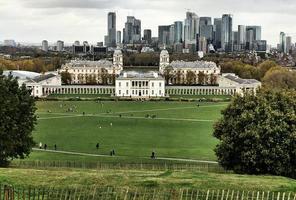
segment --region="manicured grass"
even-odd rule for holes
[[[287,192],[296,190],[296,181],[288,178],[269,176],[253,176],[245,175],[223,174],[188,171],[156,171],[134,170],[102,170],[98,171],[94,170],[62,170],[64,169],[46,170],[20,169],[0,169],[0,183],[5,184],[10,184],[15,186],[24,187],[32,186],[37,187],[73,188],[80,187],[93,187],[91,186],[102,187],[108,186],[115,187],[121,187],[138,188],[147,187],[160,189],[181,188],[193,188],[201,190],[206,190],[210,189],[215,190],[227,190],[254,191],[283,191]]]
[[[220,111],[226,107],[227,103],[219,103],[155,102],[90,102],[45,101],[37,102],[38,124],[34,133],[34,138],[37,143],[41,142],[48,145],[49,149],[53,149],[54,144],[58,145],[58,150],[104,154],[108,155],[113,148],[118,156],[126,156],[131,158],[144,157],[149,157],[154,150],[157,156],[162,157],[169,157],[186,158],[208,160],[216,160],[214,150],[217,140],[212,136],[213,126],[214,122],[220,117]],[[95,146],[98,141],[100,144],[100,149],[96,150]],[[38,157],[38,153],[34,153],[31,158]],[[44,159],[52,156],[47,154]],[[66,112],[71,108],[73,112]],[[53,155],[57,161],[57,155]],[[153,114],[157,117],[152,119]],[[85,116],[81,115],[84,111]]]
[[[73,98],[77,97],[82,98],[90,98],[105,97],[111,97],[111,95],[109,94],[52,94],[47,97],[62,98]]]

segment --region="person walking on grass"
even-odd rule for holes
[[[96,148],[98,151],[99,147],[99,143],[96,144]]]
[[[44,150],[47,150],[47,144],[44,144]]]
[[[156,157],[155,156],[155,152],[153,151],[152,150],[151,159],[155,159]]]
[[[55,143],[54,148],[56,152],[57,149],[57,145]]]
[[[39,145],[39,149],[42,149],[42,143],[40,141]]]

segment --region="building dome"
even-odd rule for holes
[[[122,53],[121,49],[117,47],[114,51],[114,55],[122,55]]]
[[[169,55],[168,51],[165,49],[162,50],[160,55]]]

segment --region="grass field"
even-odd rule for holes
[[[88,187],[96,186],[97,187],[104,187],[109,186],[113,187],[146,188],[168,189],[173,188],[195,188],[201,190],[206,190],[210,189],[217,190],[227,189],[245,191],[296,191],[296,181],[294,180],[282,177],[266,176],[254,176],[230,174],[222,174],[202,172],[190,171],[183,170],[179,171],[164,171],[124,170],[65,170],[61,169],[47,170],[21,169],[0,169],[0,183],[11,184],[15,186],[26,187],[30,186],[35,187],[46,187],[65,188]]]
[[[38,124],[34,133],[34,138],[37,143],[41,142],[48,145],[49,149],[53,149],[55,143],[59,150],[109,155],[110,150],[114,149],[117,156],[122,156],[129,157],[129,160],[140,158],[148,158],[154,150],[157,156],[161,157],[184,158],[206,160],[216,160],[213,150],[218,141],[212,136],[213,124],[220,116],[221,110],[226,107],[227,103],[200,103],[199,108],[196,103],[174,102],[100,102],[89,101],[87,102],[81,101],[38,101],[37,106]],[[58,155],[65,160],[66,155],[60,155],[49,153],[41,153],[35,152],[31,155],[31,159],[53,159],[58,160]],[[95,149],[96,143],[100,143],[100,150]],[[76,159],[78,156],[68,156],[67,159]],[[66,112],[71,108],[72,112]],[[153,114],[156,117],[152,119]]]

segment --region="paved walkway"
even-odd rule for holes
[[[74,155],[84,156],[95,157],[112,157],[108,155],[98,154],[83,153],[77,152],[66,151],[62,151],[56,150],[58,151],[52,150],[47,150],[35,148],[33,148],[33,151],[46,152],[61,154]],[[157,160],[161,160],[176,161],[188,162],[197,163],[215,164],[217,164],[219,163],[214,161],[198,160],[191,159],[177,158],[173,158],[161,157],[157,157]],[[135,157],[138,158],[143,158],[148,159],[148,157]],[[127,156],[114,156],[117,157],[129,157]]]

